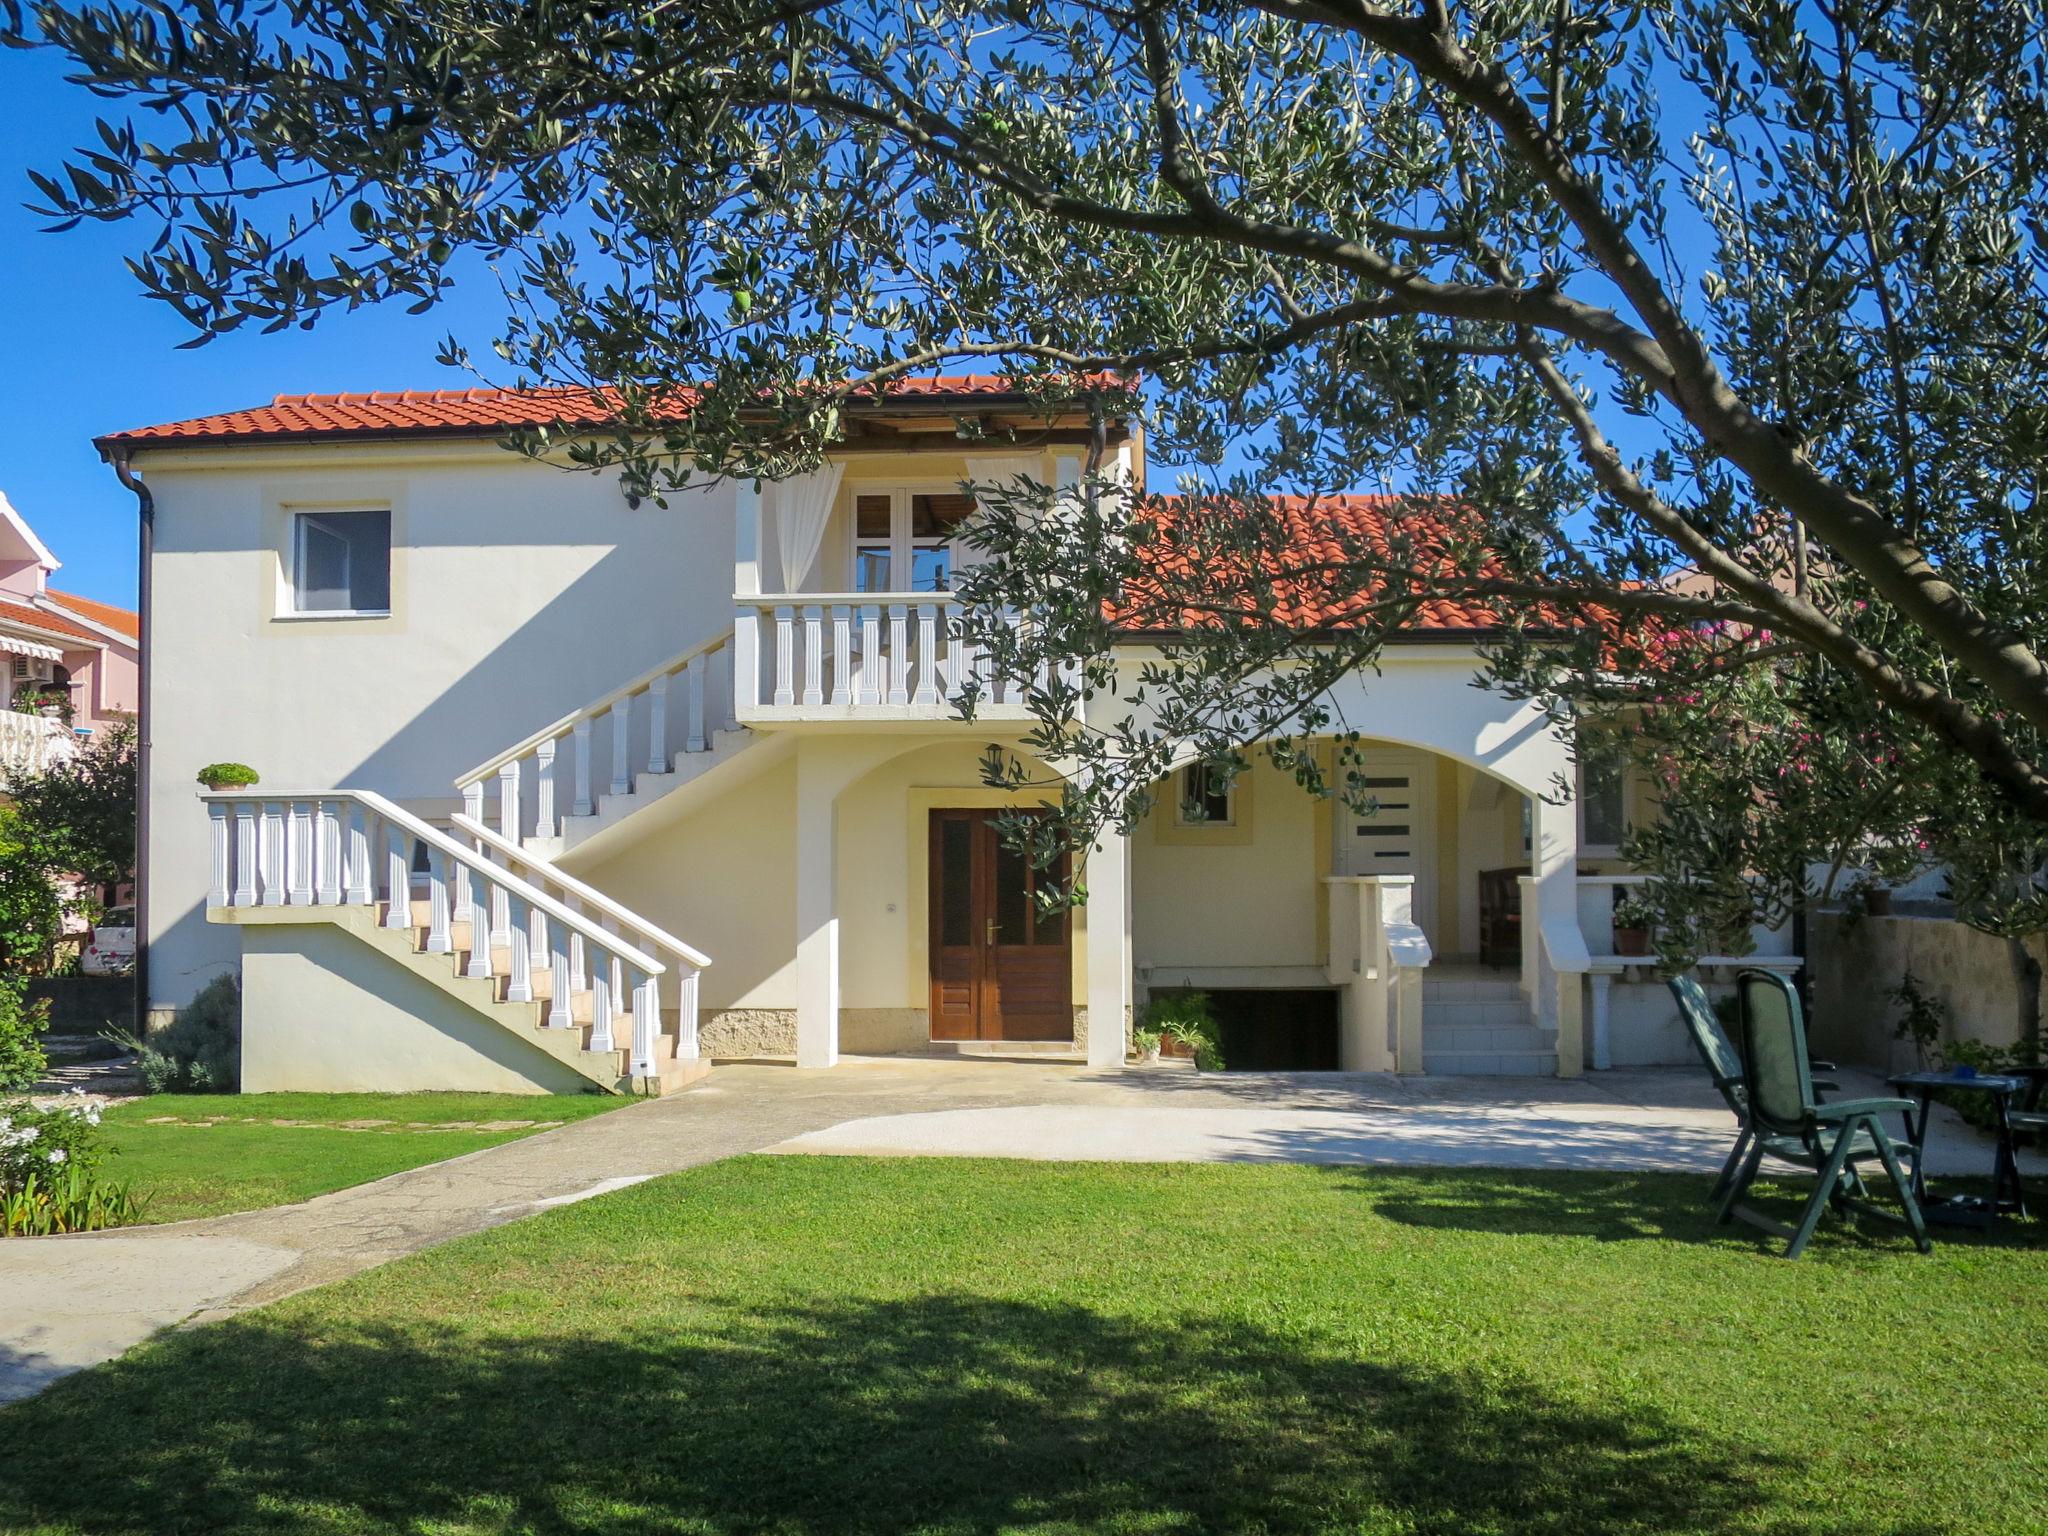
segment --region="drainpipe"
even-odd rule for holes
[[[136,1039],[146,1038],[151,992],[149,977],[149,894],[151,745],[152,615],[152,577],[155,511],[152,492],[132,468],[124,452],[118,449],[103,452],[123,486],[136,497],[139,515],[138,655],[136,861],[134,874],[136,931],[135,982],[132,1031]]]

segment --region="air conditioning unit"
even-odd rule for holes
[[[54,680],[53,665],[48,659],[15,656],[13,674],[16,682],[35,681],[47,682]]]

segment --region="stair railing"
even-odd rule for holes
[[[661,961],[513,872],[370,790],[342,790],[299,796],[249,790],[202,793],[211,823],[212,878],[210,904],[213,908],[263,908],[299,909],[386,906],[380,925],[397,931],[414,929],[414,881],[423,881],[428,902],[424,952],[455,954],[454,924],[469,923],[469,947],[462,975],[487,980],[504,979],[504,1001],[534,1003],[534,972],[545,967],[552,983],[544,1021],[551,1028],[573,1028],[573,995],[586,989],[592,994],[591,1051],[614,1051],[614,1007],[630,1001],[632,1028],[629,1058],[631,1076],[655,1077],[660,1020],[659,979],[668,969]],[[580,979],[571,962],[576,943],[596,961]]]
[[[557,836],[563,816],[593,816],[604,797],[632,794],[639,773],[671,773],[677,754],[708,751],[712,732],[728,720],[731,696],[729,679],[714,678],[714,657],[728,652],[733,633],[730,629],[686,650],[542,728],[457,778],[465,814],[513,841]]]
[[[480,854],[503,866],[523,869],[529,879],[581,916],[595,916],[608,931],[624,934],[645,952],[672,957],[677,983],[678,1031],[676,1059],[698,1059],[699,975],[712,962],[707,956],[584,881],[560,870],[551,862],[519,847],[467,814],[458,813],[451,820],[456,831],[471,838]],[[572,936],[571,970],[582,975],[583,953],[581,937]]]

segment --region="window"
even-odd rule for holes
[[[390,609],[390,513],[385,510],[299,512],[293,519],[292,610],[297,613],[384,614]]]
[[[1194,764],[1182,769],[1180,801],[1177,807],[1177,819],[1181,825],[1203,825],[1232,826],[1235,820],[1235,787],[1222,771],[1205,764]]]
[[[950,542],[975,505],[970,497],[956,492],[894,492],[865,492],[854,497],[853,589],[860,592],[948,591],[957,561]]]
[[[1624,776],[1620,765],[1582,763],[1580,769],[1580,839],[1583,847],[1617,849],[1626,830]]]

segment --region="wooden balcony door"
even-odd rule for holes
[[[1071,913],[1041,914],[1034,899],[1037,886],[1064,878],[1064,868],[1038,873],[1023,854],[1004,846],[993,810],[941,809],[930,815],[930,1027],[933,1040],[1045,1041],[1073,1038]]]

